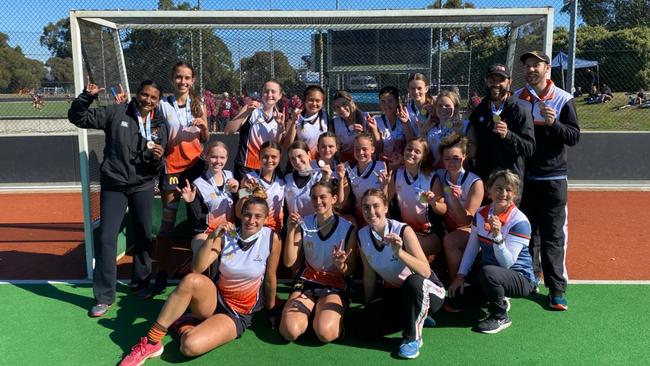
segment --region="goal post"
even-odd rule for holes
[[[164,11],[72,10],[70,14],[71,35],[76,95],[82,93],[89,74],[93,81],[108,90],[120,83],[129,92],[143,79],[152,79],[162,85],[164,93],[171,93],[169,67],[179,59],[195,63],[197,84],[217,95],[259,91],[264,81],[274,74],[285,86],[285,92],[301,95],[304,85],[319,84],[330,94],[333,90],[346,88],[352,79],[365,90],[358,91],[360,98],[368,98],[367,108],[376,108],[377,86],[395,85],[404,90],[409,73],[422,72],[440,87],[461,85],[468,92],[480,89],[486,65],[496,62],[505,62],[513,72],[513,86],[523,86],[520,65],[516,62],[517,56],[530,49],[539,49],[550,55],[552,51],[553,7],[527,8],[434,9],[243,11]],[[78,133],[84,218],[86,267],[88,278],[92,278],[94,230],[99,221],[99,163],[102,159],[103,135],[80,129]],[[98,101],[98,105],[109,104],[110,100],[105,96]],[[358,83],[365,78],[369,83]]]

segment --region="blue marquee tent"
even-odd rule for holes
[[[551,65],[553,68],[557,67],[561,67],[562,81],[563,85],[563,89],[565,89],[564,71],[568,69],[568,56],[565,52],[560,52],[551,60]],[[575,69],[594,67],[596,67],[597,76],[596,80],[600,80],[599,75],[599,65],[598,61],[588,60],[582,59],[575,57]]]

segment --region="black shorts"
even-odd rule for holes
[[[330,294],[338,294],[344,302],[349,303],[349,293],[345,289],[341,289],[336,287],[325,285],[310,281],[299,278],[293,281],[292,288],[292,292],[300,292],[307,296],[316,300],[321,297],[326,296]]]
[[[195,164],[184,171],[180,173],[169,174],[161,173],[160,182],[160,190],[164,192],[172,191],[176,191],[176,188],[182,189],[186,184],[186,180],[192,183],[195,179],[199,177],[204,173],[206,165],[205,161],[203,159],[199,159]]]
[[[236,338],[240,338],[246,329],[251,326],[252,323],[253,313],[261,308],[261,295],[258,299],[258,302],[255,306],[252,313],[248,314],[241,314],[235,311],[226,303],[221,294],[217,292],[217,307],[215,310],[214,314],[224,314],[231,318],[235,324],[236,330]]]

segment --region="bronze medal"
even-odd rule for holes
[[[500,116],[501,115],[494,114],[493,117],[493,121],[496,123],[500,122],[502,120]]]

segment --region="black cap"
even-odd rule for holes
[[[520,60],[523,64],[530,57],[532,57],[540,61],[550,64],[551,62],[550,57],[545,54],[541,51],[532,51],[524,53],[520,56]]]
[[[509,79],[511,78],[511,74],[510,71],[506,65],[502,64],[498,63],[500,64],[494,64],[489,67],[486,73],[486,78],[490,76],[491,75],[499,75]]]

